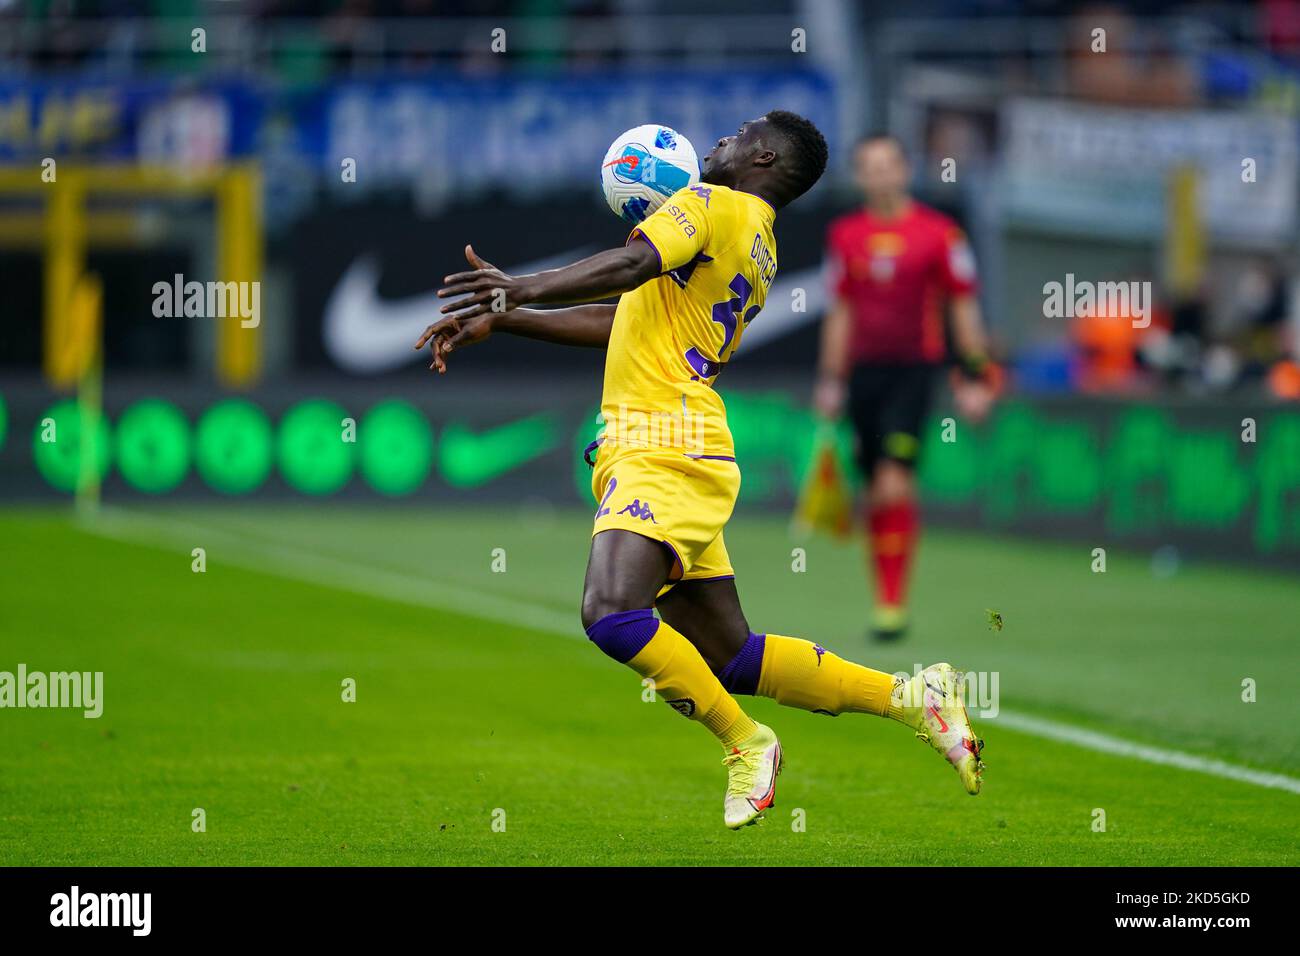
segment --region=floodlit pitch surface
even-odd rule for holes
[[[752,626],[810,638],[848,657],[892,671],[941,660],[998,676],[1000,716],[975,720],[988,748],[984,794],[968,798],[951,770],[900,726],[876,718],[811,716],[761,700],[744,703],[780,733],[788,756],[775,807],[762,825],[732,834],[720,824],[724,772],[710,736],[660,704],[643,703],[638,678],[588,645],[577,618],[590,518],[539,507],[459,510],[318,507],[108,509],[96,525],[79,525],[62,509],[0,513],[0,669],[104,671],[104,716],[94,721],[73,710],[0,710],[0,863],[24,865],[429,864],[956,864],[1031,865],[1296,864],[1300,797],[1300,670],[1294,665],[1300,595],[1295,578],[1249,569],[1194,564],[1157,576],[1146,558],[1110,553],[1107,573],[1091,573],[1093,544],[1064,545],[928,532],[921,548],[912,638],[882,649],[864,641],[866,599],[858,546],[809,541],[805,573],[792,572],[791,541],[781,521],[739,517],[726,532]],[[192,549],[205,548],[206,572],[192,572]],[[356,680],[356,702],[342,701],[344,679]],[[1003,631],[988,628],[988,608],[1003,614]],[[1256,702],[1242,701],[1245,679],[1256,681]],[[192,830],[194,809],[203,808],[207,831]]]

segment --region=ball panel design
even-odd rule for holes
[[[658,209],[666,197],[699,181],[699,162],[693,147],[685,137],[668,127],[651,124],[629,130],[616,139],[607,152],[601,167],[602,187],[608,206],[628,223],[637,224]]]

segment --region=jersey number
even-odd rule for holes
[[[724,339],[718,351],[719,359],[722,360],[735,335],[738,322],[742,320],[746,327],[762,308],[756,304],[745,310],[754,289],[743,274],[737,273],[730,282],[729,289],[734,293],[734,297],[713,306],[711,319],[722,326]]]

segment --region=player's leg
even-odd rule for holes
[[[593,536],[583,595],[582,620],[589,638],[607,655],[654,682],[655,689],[673,709],[706,727],[729,749],[753,734],[755,726],[721,685],[697,649],[668,623],[654,619],[655,596],[674,572],[675,556],[662,542],[625,530],[608,530]]]
[[[680,581],[657,599],[656,606],[661,619],[683,633],[699,651],[712,670],[720,676],[726,685],[725,668],[736,659],[752,635],[740,604],[733,577],[713,577],[709,579]]]
[[[798,638],[752,632],[746,620],[733,579],[681,582],[660,598],[657,605],[661,618],[670,623],[695,645],[726,688],[733,694],[764,696],[796,708],[833,715],[852,711],[890,717],[890,699],[896,683],[901,685],[903,680],[842,659],[815,643]]]
[[[734,579],[681,582],[660,598],[657,605],[661,617],[697,646],[726,689],[732,694],[766,696],[784,705],[823,714],[864,713],[890,718],[912,729],[954,766],[967,792],[979,793],[982,743],[976,738],[964,706],[962,679],[948,664],[936,664],[907,680],[848,661],[805,639],[751,631],[740,604]]]
[[[657,693],[679,713],[705,726],[723,745],[729,780],[723,815],[727,826],[734,828],[753,822],[774,802],[775,778],[781,766],[780,746],[771,730],[751,720],[724,687],[695,646],[668,622],[655,619],[653,611],[655,596],[675,571],[676,557],[664,543],[627,530],[607,530],[593,536],[583,598],[582,617],[588,636],[603,652],[652,682]]]

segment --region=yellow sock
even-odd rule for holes
[[[661,620],[654,635],[644,647],[626,663],[644,678],[651,679],[658,694],[677,711],[707,727],[729,751],[755,734],[757,728],[753,720],[744,713],[736,701],[725,689],[694,646],[683,635]]]
[[[781,704],[811,711],[836,715],[845,712],[867,713],[892,717],[890,699],[895,680],[892,675],[847,661],[809,641],[768,633],[765,640],[761,671],[757,689],[758,695],[775,699]]]

